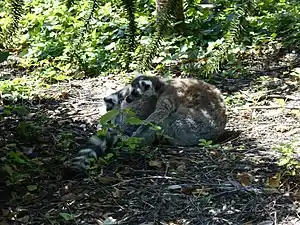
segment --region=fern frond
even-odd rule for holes
[[[90,26],[90,22],[93,17],[94,14],[99,6],[98,4],[98,0],[92,0],[92,4],[91,9],[88,16],[85,20],[85,24],[84,25],[79,32],[78,38],[77,38],[72,47],[70,54],[70,59],[71,61],[75,61],[76,60],[80,67],[82,68],[86,68],[87,66],[84,64],[82,62],[78,53],[77,54],[78,46],[81,44],[85,37],[85,35],[89,30]],[[75,57],[75,60],[74,59]]]
[[[136,42],[135,40],[136,36],[136,32],[137,28],[135,20],[135,14],[134,14],[136,9],[135,4],[135,0],[122,0],[125,10],[126,11],[129,23],[128,28],[129,39],[128,44],[128,50],[132,52],[133,52],[136,46]]]
[[[89,26],[90,22],[93,17],[93,16],[96,11],[98,7],[98,3],[97,0],[93,0],[92,3],[92,5],[90,13],[87,19],[86,18],[85,27],[84,33],[88,32],[89,28]]]
[[[4,31],[3,36],[3,44],[4,44],[6,48],[11,48],[13,44],[13,40],[15,37],[18,31],[19,25],[19,23],[23,15],[23,10],[24,4],[25,6],[24,0],[9,0],[11,19],[11,21],[6,30]]]
[[[172,15],[172,11],[176,5],[176,0],[167,0],[167,4],[157,13],[157,18],[156,31],[151,40],[150,44],[144,48],[143,55],[140,61],[138,71],[143,72],[149,69],[152,59],[156,56],[160,49],[163,38],[166,33],[171,31],[173,30],[171,25],[174,20],[173,13]]]
[[[229,53],[229,51],[232,47],[234,44],[238,42],[241,36],[241,31],[243,30],[243,26],[242,21],[246,19],[245,18],[248,12],[248,6],[244,7],[239,7],[235,10],[235,14],[229,26],[228,30],[223,37],[223,42],[215,49],[210,53],[207,61],[202,68],[207,77],[208,76],[211,75],[219,71],[222,64],[227,61]]]
[[[123,49],[125,50],[126,57],[125,55],[125,69],[128,73],[129,71],[129,67],[130,63],[132,60],[132,54],[135,50],[136,46],[136,34],[137,28],[135,19],[135,15],[136,7],[135,8],[136,1],[134,0],[123,0],[121,1],[127,16],[128,22],[129,20],[128,27],[128,31],[124,34],[126,35],[126,33],[128,34],[127,43],[127,49]]]
[[[151,62],[156,55],[158,51],[160,48],[163,36],[163,33],[159,31],[157,31],[152,38],[151,42],[148,46],[148,47],[144,49],[143,56],[141,61],[139,65],[140,65],[138,70],[141,72],[144,72],[150,68]]]

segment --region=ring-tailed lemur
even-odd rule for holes
[[[159,125],[168,137],[167,144],[179,146],[190,146],[197,145],[200,139],[216,139],[223,133],[227,122],[226,109],[225,104],[220,91],[214,86],[205,82],[190,78],[183,79],[177,78],[170,80],[164,80],[157,77],[146,76],[142,75],[135,78],[131,83],[131,92],[126,98],[126,103],[133,103],[143,97],[153,97],[157,98],[157,102],[155,110],[145,121]],[[144,138],[143,145],[151,145],[156,138],[155,131],[146,125],[141,125],[132,136],[135,137]]]
[[[122,137],[131,136],[138,126],[126,124],[126,119],[127,114],[122,112],[126,109],[129,109],[134,112],[136,117],[142,120],[146,119],[155,109],[156,101],[155,97],[146,98],[142,98],[132,103],[128,103],[124,100],[129,93],[131,86],[125,86],[125,87],[113,93],[106,97],[104,97],[104,101],[106,106],[106,110],[109,111],[114,109],[119,110],[119,114],[110,122],[118,126],[122,132],[122,133],[118,130],[112,128],[108,129],[105,136],[99,136],[93,135],[88,141],[85,146],[82,146],[79,151],[77,156],[70,161],[65,164],[64,175],[65,177],[86,176],[86,172],[90,165],[91,159],[96,160],[100,157],[104,155],[107,151],[115,146],[122,138]]]

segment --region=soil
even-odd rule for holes
[[[103,166],[98,174],[82,180],[63,180],[61,174],[64,162],[75,154],[79,147],[96,131],[99,117],[105,110],[102,98],[125,84],[115,75],[90,79],[74,80],[51,85],[49,89],[41,89],[36,97],[32,100],[13,102],[4,100],[0,113],[0,155],[10,163],[2,164],[2,172],[0,182],[0,201],[2,212],[0,224],[125,224],[135,225],[166,224],[172,225],[187,224],[222,224],[267,225],[276,224],[285,225],[300,224],[300,203],[299,174],[292,176],[284,175],[285,167],[280,167],[277,162],[281,155],[275,148],[283,143],[287,146],[294,141],[300,140],[300,102],[299,81],[289,73],[289,68],[285,64],[257,70],[245,77],[215,79],[214,83],[222,90],[227,103],[229,120],[226,135],[215,145],[188,148],[161,146],[141,149],[137,152],[121,154]],[[294,158],[300,163],[299,149]],[[296,146],[289,148],[297,150]]]

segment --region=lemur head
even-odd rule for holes
[[[159,92],[162,84],[159,79],[160,78],[142,75],[137,77],[131,82],[131,88],[130,93],[126,98],[126,102],[130,103],[131,102],[142,97],[143,96],[149,97],[154,95],[158,95]]]
[[[106,106],[106,110],[109,111],[113,109],[115,109],[120,106],[123,100],[130,94],[131,86],[129,85],[127,86],[126,86],[120,90],[117,90],[119,91],[113,93],[106,97],[104,97],[104,101]]]

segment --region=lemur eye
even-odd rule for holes
[[[135,98],[136,97],[139,95],[138,91],[134,89],[132,92],[132,94]]]
[[[114,104],[113,99],[109,98],[104,98],[104,100],[106,103],[110,103],[113,104],[113,102]]]
[[[144,90],[148,90],[150,87],[150,85],[143,81],[141,82],[143,83],[141,83],[144,89]]]

